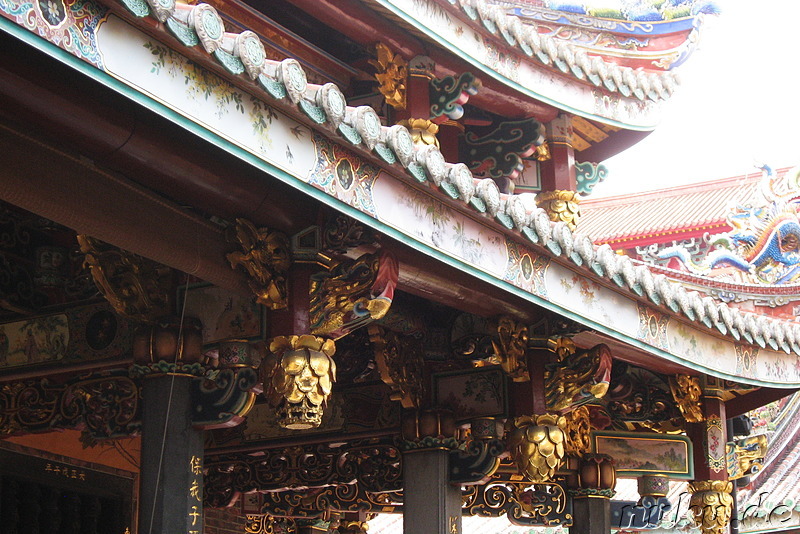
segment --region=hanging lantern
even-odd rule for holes
[[[303,430],[317,427],[321,424],[324,407],[331,392],[336,376],[336,366],[332,357],[335,351],[335,345],[333,341],[309,335],[300,336],[280,336],[273,339],[269,347],[270,354],[261,365],[262,378],[266,395],[271,405],[277,410],[279,426],[294,430]]]
[[[543,483],[550,482],[558,469],[560,468],[565,456],[565,444],[566,436],[561,427],[564,423],[564,417],[551,414],[535,416],[523,416],[514,420],[514,427],[508,435],[508,445],[517,468],[533,483]]]

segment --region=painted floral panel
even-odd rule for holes
[[[586,276],[578,274],[560,265],[553,263],[547,271],[545,277],[549,300],[572,312],[612,328],[635,339],[639,329],[639,316],[636,303],[620,294],[601,286]]]
[[[103,55],[106,71],[209,130],[297,177],[306,177],[310,174],[315,157],[314,145],[311,141],[311,131],[253,96],[244,92],[218,76],[190,61],[170,48],[146,35],[112,15],[99,28],[97,34],[98,44]]]

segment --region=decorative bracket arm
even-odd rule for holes
[[[453,484],[468,485],[483,484],[489,481],[500,465],[501,460],[509,455],[504,441],[497,439],[473,440],[467,443],[463,449],[457,449],[449,451],[449,481]]]
[[[575,164],[577,192],[585,197],[589,196],[594,188],[598,183],[603,182],[608,175],[608,169],[605,165],[591,162],[580,162]]]
[[[474,173],[488,176],[497,179],[506,177],[512,180],[518,177],[524,168],[523,159],[531,156],[545,141],[543,125],[534,119],[502,122],[493,130],[485,135],[479,136],[472,132],[467,133],[465,139],[467,150],[465,161]]]
[[[405,109],[406,105],[408,74],[408,65],[404,58],[399,54],[395,54],[388,46],[380,42],[376,46],[376,50],[377,60],[369,60],[369,63],[376,68],[375,78],[380,84],[379,90],[384,97],[386,103],[397,109]]]
[[[702,422],[705,418],[702,410],[701,399],[703,391],[699,378],[687,375],[676,375],[669,379],[670,390],[677,405],[687,422],[694,423]]]
[[[464,113],[463,105],[469,100],[470,96],[477,94],[481,86],[481,82],[472,73],[464,72],[457,79],[452,76],[431,80],[429,97],[431,102],[430,115],[431,120],[436,123],[442,123],[449,119],[454,120],[460,119]]]
[[[767,437],[763,434],[745,438],[736,442],[728,442],[726,445],[726,455],[728,475],[729,480],[735,480],[746,476],[750,476],[759,472],[766,456],[768,448]]]
[[[195,379],[192,383],[191,395],[193,402],[193,426],[204,429],[225,428],[235,426],[243,422],[245,417],[255,403],[258,375],[251,367],[238,367],[210,372],[208,377]]]
[[[550,365],[545,377],[545,394],[549,409],[556,412],[564,413],[574,409],[579,406],[603,397],[608,390],[611,374],[612,358],[610,350],[606,345],[600,344],[586,351],[577,352],[561,357],[558,362]]]
[[[86,235],[78,235],[77,239],[85,258],[84,263],[89,267],[96,286],[118,314],[143,322],[152,322],[157,318],[168,314],[172,307],[172,272],[170,268],[153,261],[113,246]]]
[[[497,339],[491,340],[495,357],[505,372],[516,382],[525,382],[530,380],[526,357],[526,352],[528,344],[528,335],[527,328],[506,316],[498,318]]]

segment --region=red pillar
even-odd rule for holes
[[[547,139],[550,150],[551,158],[540,163],[541,191],[548,191],[565,190],[576,191],[576,176],[574,154],[574,150],[571,143],[573,133],[570,116],[561,115],[547,124]]]

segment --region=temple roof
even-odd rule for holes
[[[675,92],[678,80],[673,68],[683,63],[695,49],[703,15],[718,12],[710,3],[698,9],[680,7],[677,11],[668,11],[679,18],[671,19],[667,13],[658,16],[668,20],[635,20],[639,12],[652,14],[652,9],[640,6],[627,9],[596,10],[589,14],[577,4],[510,2],[494,0],[460,0],[456,2],[389,0],[370,0],[378,7],[476,67],[480,75],[493,78],[521,94],[583,117],[626,129],[647,131],[653,129],[659,120],[661,104]]]
[[[607,243],[614,248],[630,248],[636,244],[662,242],[700,235],[705,232],[713,233],[729,229],[726,220],[727,210],[733,204],[745,201],[753,195],[761,178],[761,171],[755,171],[744,175],[644,192],[603,198],[590,198],[582,202],[580,230],[588,235],[597,244]],[[789,168],[777,170],[778,175],[783,176]]]

